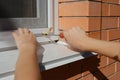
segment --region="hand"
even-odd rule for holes
[[[20,50],[26,50],[24,49],[29,50],[33,49],[32,50],[34,49],[35,51],[37,48],[37,42],[36,38],[32,32],[30,31],[28,30],[30,29],[23,29],[19,28],[18,30],[18,34],[14,32],[13,31],[13,36],[17,45],[17,48]]]
[[[88,40],[88,37],[85,32],[84,30],[83,30],[79,27],[75,27],[67,31],[64,31],[63,33],[67,43],[73,48],[78,51],[82,51],[80,50],[84,51],[87,50],[87,46],[85,46],[89,44],[87,44]]]

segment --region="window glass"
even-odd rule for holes
[[[0,0],[0,18],[10,18],[25,17],[37,17],[36,7],[37,9],[36,5],[37,6],[36,4],[36,0]]]

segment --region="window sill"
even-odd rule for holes
[[[78,52],[73,51],[69,49],[67,49],[69,48],[61,44],[51,43],[52,44],[48,44],[42,45],[43,48],[38,49],[41,51],[41,49],[45,50],[43,52],[38,52],[38,57],[40,60],[38,61],[42,63],[42,68],[43,66],[42,70],[47,70],[55,68],[66,64],[74,62],[79,60],[84,59],[87,57],[89,57],[97,54],[95,53],[86,53],[86,54]],[[9,51],[5,51],[0,53],[0,65],[1,63],[0,70],[0,78],[2,74],[5,74],[9,72],[13,72],[15,70],[14,67],[17,60],[18,54],[18,50],[13,50]],[[11,80],[13,80],[13,75],[9,77],[11,77]],[[10,76],[6,76],[6,78],[8,77]],[[2,80],[6,80],[8,79],[4,79]],[[40,59],[41,57],[42,59],[42,60]]]

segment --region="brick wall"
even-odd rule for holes
[[[114,41],[119,42],[120,40],[120,0],[59,0],[59,29],[65,29],[63,30],[69,29],[75,26],[79,26],[83,28],[86,32],[87,31],[89,36],[98,39],[110,41]],[[97,65],[97,69],[93,67],[93,70],[89,71],[83,71],[79,74],[67,79],[68,80],[120,80],[120,63],[102,55],[98,55],[97,58],[100,60],[99,65],[98,67]],[[83,65],[81,69],[82,69],[85,67],[90,65],[90,62],[89,65]],[[93,61],[93,63],[96,63],[94,60]],[[82,63],[83,64],[84,60]]]

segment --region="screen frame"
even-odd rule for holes
[[[30,32],[31,30],[34,34],[39,35],[39,38],[41,36],[42,38],[41,34],[44,32],[46,32],[51,28],[53,28],[53,32],[49,34],[52,35],[58,35],[59,34],[58,27],[58,0],[48,0],[48,7],[47,5],[48,9],[48,13],[50,13],[46,16],[48,16],[48,23],[47,28],[30,28]],[[12,31],[8,31],[0,32],[0,42],[8,41],[8,42],[12,40],[13,42],[13,38],[12,35],[13,29]]]
[[[40,34],[44,31],[46,31],[50,28],[53,28],[54,30],[52,34],[53,35],[58,34],[58,0],[47,0],[49,1],[48,4],[48,12],[49,10],[48,19],[48,24],[47,28],[41,28],[33,29],[35,28],[29,29],[35,34]],[[12,33],[11,32],[13,31],[3,31],[5,32],[0,32],[0,52],[4,52],[8,51],[17,50],[14,39],[13,40]],[[3,74],[5,77],[5,74],[9,74],[11,72],[7,71],[9,72],[4,72]],[[43,36],[42,38],[42,35],[40,40],[42,40]],[[9,54],[6,54],[6,56],[9,56]],[[44,38],[43,40],[45,41]],[[38,36],[37,38],[39,38]]]
[[[30,28],[31,31],[36,34],[38,32],[40,34],[45,31],[46,31],[50,28],[52,27],[54,29],[52,34],[58,34],[58,0],[47,0],[47,16],[46,20],[48,20],[46,22],[44,20],[43,24],[45,22],[45,24],[47,24],[47,25],[43,27],[31,28],[28,26],[39,26],[39,21],[36,20],[40,18],[40,11],[39,10],[40,4],[39,0],[37,0],[37,18],[14,18],[0,19],[0,22],[4,23],[6,27],[7,25],[9,27],[14,26],[13,29],[16,25],[18,27],[22,27],[22,28],[26,27]],[[6,32],[10,32],[8,31],[3,31]],[[2,32],[1,30],[0,34]]]

